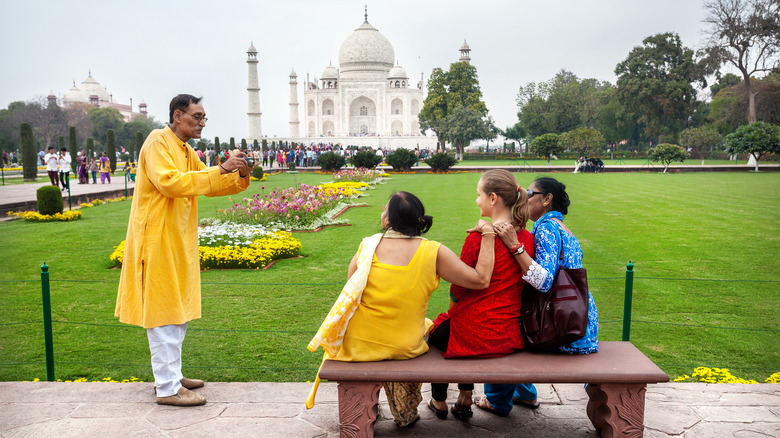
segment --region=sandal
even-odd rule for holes
[[[448,412],[445,408],[445,410],[440,410],[434,406],[433,401],[433,399],[431,399],[428,404],[429,409],[430,409],[435,413],[436,417],[442,420],[444,420],[447,418]]]
[[[480,397],[475,397],[473,400],[474,405],[481,409],[496,415],[500,417],[507,417],[509,414],[509,412],[501,412],[494,409],[490,404],[485,395]]]
[[[463,421],[472,418],[473,412],[470,406],[462,406],[457,403],[455,403],[451,408],[452,413],[455,418]]]
[[[539,404],[538,400],[532,403],[527,402],[514,397],[512,399],[512,404],[517,405],[525,407],[529,409],[534,410],[540,407],[540,402]]]

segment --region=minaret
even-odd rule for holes
[[[465,62],[469,65],[471,59],[469,55],[470,49],[464,38],[464,42],[460,49],[461,57],[460,55],[459,61],[461,62]]]
[[[290,87],[290,122],[289,120],[290,128],[290,137],[295,138],[299,137],[299,123],[298,110],[297,87],[297,76],[293,69],[289,75],[290,81],[289,83]]]
[[[258,83],[257,56],[257,51],[251,43],[247,51],[248,59],[247,58],[248,70],[248,85],[247,89],[248,93],[248,135],[247,140],[250,144],[256,140],[261,142],[262,136],[262,132],[260,104],[260,88]]]

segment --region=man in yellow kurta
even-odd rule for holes
[[[200,137],[207,118],[199,97],[183,94],[172,99],[169,110],[169,126],[151,132],[140,150],[134,194],[128,227],[115,315],[124,323],[141,326],[147,329],[158,403],[180,406],[203,405],[207,399],[189,390],[203,386],[202,380],[184,378],[181,372],[181,347],[188,321],[201,317],[200,269],[197,230],[197,200],[199,195],[218,196],[240,193],[249,186],[251,169],[239,153],[219,165],[207,168],[199,159],[196,153],[186,142]]]

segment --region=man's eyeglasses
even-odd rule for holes
[[[208,119],[206,116],[199,115],[195,115],[182,111],[185,114],[189,115],[194,119],[195,119],[197,123],[203,122],[206,123]]]
[[[534,191],[530,189],[527,190],[528,197],[529,199],[538,194],[539,195],[544,195],[544,193],[542,192]]]

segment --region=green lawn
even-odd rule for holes
[[[631,341],[673,377],[689,373],[697,366],[729,368],[735,376],[762,381],[780,368],[780,303],[777,299],[780,245],[780,172],[746,173],[619,174],[554,174],[566,184],[573,203],[566,221],[582,243],[590,287],[599,308],[602,340],[621,340],[625,265],[632,260],[636,273]],[[185,374],[214,381],[305,381],[313,378],[322,355],[304,349],[335,299],[346,276],[347,265],[362,237],[378,231],[380,207],[393,191],[404,190],[418,194],[436,220],[428,236],[459,252],[466,230],[478,220],[475,189],[479,173],[394,175],[364,199],[371,207],[350,209],[346,214],[353,226],[328,228],[318,233],[295,233],[302,242],[304,258],[282,261],[266,271],[236,270],[203,272],[203,319],[191,322],[183,356]],[[43,333],[42,320],[39,274],[43,261],[50,265],[57,379],[152,378],[145,332],[140,328],[120,325],[113,316],[119,271],[110,269],[109,255],[125,234],[130,202],[119,202],[83,210],[83,220],[66,223],[30,223],[17,220],[0,224],[0,380],[28,380],[45,377]],[[252,183],[250,194],[276,185],[288,186],[294,181],[310,184],[327,181],[327,175],[303,173],[270,176],[268,181]],[[205,217],[245,196],[199,199],[200,217]],[[429,317],[447,309],[447,285],[444,281],[429,305]],[[525,187],[539,174],[517,174]]]

